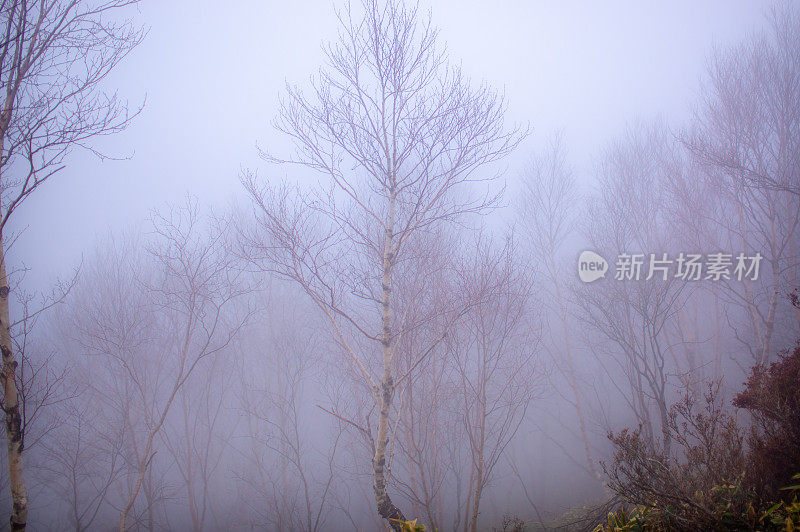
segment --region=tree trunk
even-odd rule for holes
[[[765,367],[771,358],[771,342],[774,331],[776,313],[779,295],[779,292],[777,288],[780,277],[780,271],[778,261],[773,259],[771,263],[773,278],[773,283],[775,288],[769,299],[769,305],[766,319],[764,325],[764,332],[759,364]]]
[[[12,340],[10,328],[10,312],[9,295],[10,289],[7,278],[2,236],[2,230],[0,230],[0,349],[2,357],[3,406],[5,413],[5,421],[9,474],[9,481],[12,498],[12,513],[10,519],[10,530],[15,531],[25,530],[27,517],[28,505],[27,496],[23,473],[22,454],[24,445],[18,391],[16,384],[16,376],[18,364],[14,357]]]
[[[187,488],[187,501],[192,524],[192,528],[194,532],[200,532],[202,529],[196,506],[194,492],[193,488],[194,484],[194,473],[192,465],[193,454],[191,444],[193,435],[189,423],[189,408],[187,404],[185,394],[182,397],[184,428],[187,467],[185,480]]]
[[[478,434],[472,442],[473,450],[473,472],[470,477],[475,479],[473,500],[472,503],[469,532],[477,532],[478,520],[482,492],[485,482],[486,471],[485,464],[486,427],[487,413],[487,392],[486,353],[482,350],[482,364],[481,375],[478,420],[477,418]]]
[[[476,483],[475,481],[474,492],[472,503],[470,523],[469,528],[469,532],[477,532],[478,519],[480,508],[480,504],[484,482],[484,469],[483,444],[481,444],[479,452],[478,464],[475,473]]]
[[[390,524],[394,530],[401,531],[401,525],[396,521],[405,521],[406,519],[402,512],[393,503],[387,492],[385,468],[386,460],[386,451],[388,444],[389,415],[393,391],[393,383],[391,375],[385,376],[381,383],[380,402],[380,413],[377,440],[373,459],[374,491],[378,512],[382,518],[389,520]]]
[[[570,333],[567,321],[567,310],[558,282],[553,275],[553,280],[558,306],[558,311],[564,338],[564,355],[567,365],[567,379],[570,387],[573,393],[574,401],[574,406],[578,418],[579,430],[584,448],[585,457],[591,474],[601,485],[605,487],[605,483],[595,464],[591,451],[590,442],[587,430],[581,396],[581,391],[578,383],[571,350]],[[551,258],[550,263],[551,271],[556,272],[555,262]]]
[[[148,437],[143,456],[141,458],[138,465],[139,469],[133,491],[128,499],[126,504],[121,513],[119,525],[119,532],[125,532],[127,516],[133,506],[144,481],[144,479],[149,463],[149,458],[155,434],[152,430]]]
[[[390,194],[388,220],[385,230],[385,239],[382,260],[382,338],[383,373],[379,390],[375,390],[376,398],[379,408],[379,418],[375,453],[372,460],[374,479],[374,491],[378,512],[382,518],[387,519],[394,530],[401,531],[401,524],[397,521],[406,521],[405,516],[391,501],[386,488],[386,451],[388,444],[389,418],[394,390],[394,383],[391,370],[392,348],[391,276],[394,257],[392,245],[395,198],[393,190]]]

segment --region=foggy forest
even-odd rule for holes
[[[800,523],[800,5],[792,1],[600,2],[406,0],[189,2],[185,0],[0,0],[0,336],[3,427],[0,478],[0,525],[4,530],[353,531],[531,531],[796,530]]]

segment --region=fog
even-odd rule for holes
[[[775,430],[741,394],[747,377],[781,362],[800,337],[800,115],[800,11],[790,2],[419,2],[201,2],[175,1],[25,2],[2,2],[4,36],[0,57],[5,110],[0,119],[0,263],[0,329],[7,452],[0,453],[0,522],[14,530],[401,530],[593,530],[616,508],[661,508],[635,480],[643,455],[664,461],[671,493],[711,492],[739,477],[752,505],[778,501],[773,488],[800,470],[792,454],[757,462]],[[694,515],[666,518],[667,528],[711,527]],[[781,473],[754,480],[747,461]],[[719,446],[736,449],[736,457],[718,458]],[[687,479],[700,459],[706,473]],[[709,417],[692,417],[704,404]]]

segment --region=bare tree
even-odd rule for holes
[[[182,208],[172,208],[166,215],[155,214],[153,218],[153,237],[138,267],[135,260],[119,260],[112,256],[111,268],[127,269],[128,273],[99,270],[91,293],[84,293],[75,328],[87,354],[104,360],[120,416],[128,426],[126,441],[134,451],[133,478],[120,512],[119,529],[124,532],[127,518],[151,472],[157,442],[174,402],[198,366],[226,348],[246,319],[232,309],[232,302],[244,291],[238,282],[238,272],[221,244],[225,228],[204,229],[195,201]],[[130,250],[128,257],[136,254],[137,250]]]
[[[463,448],[464,432],[457,413],[462,405],[457,399],[458,379],[455,364],[445,341],[420,362],[417,354],[438,337],[443,329],[450,328],[448,308],[454,302],[444,294],[458,293],[463,308],[470,307],[469,294],[461,284],[454,284],[460,273],[458,268],[463,246],[459,245],[461,233],[454,231],[438,231],[416,244],[417,259],[401,264],[402,273],[396,276],[395,288],[403,308],[414,309],[408,326],[400,325],[406,331],[397,342],[398,371],[404,373],[416,365],[414,372],[406,381],[399,395],[391,455],[392,475],[399,493],[408,500],[416,515],[424,519],[431,530],[443,530],[451,496],[462,488],[456,473],[462,469],[462,461],[453,459]]]
[[[25,448],[30,449],[47,436],[57,423],[54,416],[47,413],[52,407],[70,399],[73,394],[72,386],[67,384],[68,364],[54,362],[55,354],[35,333],[40,327],[40,319],[47,310],[62,304],[77,281],[77,275],[68,283],[60,283],[52,292],[34,305],[35,298],[23,290],[17,290],[16,294],[21,316],[12,326],[14,350],[19,354],[20,362],[18,369],[16,386],[18,391],[22,436]],[[30,310],[33,305],[37,310]]]
[[[142,249],[142,240],[128,236],[118,241],[112,241],[100,247],[87,262],[83,276],[70,299],[68,311],[61,316],[61,351],[67,356],[72,355],[76,378],[85,392],[77,399],[88,401],[87,409],[96,424],[106,427],[106,433],[119,435],[119,483],[112,486],[111,493],[127,499],[133,477],[137,477],[142,435],[146,430],[144,410],[155,395],[162,372],[154,371],[146,366],[157,367],[161,350],[153,347],[158,336],[158,320],[143,284],[152,273]],[[93,442],[93,451],[109,462],[114,446],[107,447],[103,441]],[[83,431],[78,439],[68,445],[78,447],[89,434]],[[75,463],[76,472],[89,470],[91,463]],[[122,506],[115,497],[109,500],[110,505],[117,505],[117,516]],[[130,372],[116,360],[129,361]],[[85,460],[87,454],[75,452],[76,459]]]
[[[747,347],[756,363],[766,364],[774,354],[776,343],[790,344],[793,336],[783,337],[780,332],[789,328],[781,326],[793,312],[786,302],[785,294],[800,284],[800,248],[796,234],[800,225],[800,103],[800,13],[795,5],[788,5],[771,11],[769,30],[733,48],[716,50],[709,63],[707,78],[693,124],[682,136],[683,143],[702,167],[714,201],[707,213],[715,228],[708,243],[716,247],[731,247],[749,254],[761,253],[763,262],[757,282],[719,282],[719,296],[730,308],[743,310],[744,317],[725,315],[738,341]],[[800,313],[794,311],[795,324],[800,327]]]
[[[399,492],[408,499],[415,514],[424,519],[432,531],[445,529],[445,509],[449,497],[455,490],[450,489],[453,485],[450,479],[452,469],[461,465],[452,460],[451,449],[460,447],[463,432],[453,413],[456,409],[452,358],[436,352],[419,366],[415,378],[409,379],[403,391],[402,402],[399,408],[396,438],[396,451],[393,461],[393,476],[396,480]],[[414,344],[413,334],[406,334],[403,341]]]
[[[534,312],[532,279],[515,256],[513,242],[509,241],[498,252],[479,238],[475,257],[464,263],[464,290],[474,290],[477,303],[465,314],[464,320],[448,340],[460,379],[459,392],[464,431],[469,444],[469,475],[463,530],[477,532],[481,500],[497,465],[516,434],[541,381],[541,376],[536,357],[540,337]]]
[[[78,532],[91,529],[107,511],[111,488],[119,477],[123,464],[123,451],[126,426],[120,425],[101,424],[102,415],[97,412],[99,406],[105,405],[96,394],[87,393],[77,401],[65,402],[59,413],[60,429],[54,438],[49,438],[45,444],[51,460],[46,467],[51,474],[51,488],[64,502],[74,530]]]
[[[688,282],[677,279],[673,274],[647,270],[654,260],[675,255],[677,245],[664,182],[672,168],[668,163],[673,148],[662,126],[656,124],[631,128],[624,139],[613,143],[604,156],[600,169],[600,189],[590,205],[588,237],[592,247],[612,262],[611,268],[618,268],[616,257],[640,255],[639,267],[631,258],[631,268],[609,273],[608,278],[576,289],[583,318],[592,329],[598,331],[609,343],[606,360],[610,358],[616,367],[606,370],[641,425],[645,436],[653,446],[657,443],[651,409],[655,409],[661,432],[660,442],[668,453],[672,438],[667,428],[670,377],[676,377],[675,354],[684,339],[675,336],[675,322],[692,288]],[[621,374],[628,381],[620,385],[615,377]],[[592,345],[594,351],[600,351],[600,345]]]
[[[241,472],[236,474],[247,487],[247,492],[240,494],[254,515],[248,524],[282,530],[322,531],[331,525],[331,496],[337,485],[335,461],[342,431],[341,423],[333,418],[333,424],[325,424],[332,418],[314,406],[320,396],[315,393],[323,373],[319,369],[320,354],[326,347],[321,341],[318,320],[309,319],[305,305],[290,305],[291,292],[278,294],[280,290],[273,290],[270,295],[261,330],[255,333],[247,346],[250,355],[244,355],[241,375],[240,400],[244,416],[246,448],[240,450],[245,456]],[[263,366],[264,372],[255,369]]]
[[[553,137],[546,153],[533,159],[523,175],[523,184],[519,205],[519,228],[529,244],[529,250],[546,282],[541,284],[541,290],[548,295],[541,299],[544,306],[549,307],[554,314],[559,327],[546,327],[549,342],[545,342],[545,348],[550,350],[556,366],[568,385],[571,395],[567,400],[575,410],[586,463],[590,473],[602,484],[603,480],[593,456],[587,425],[583,393],[583,384],[575,363],[575,341],[572,336],[569,312],[570,302],[565,273],[573,270],[564,264],[562,253],[567,239],[574,235],[576,222],[574,212],[578,199],[575,180],[566,162],[566,155],[561,135]]]
[[[243,324],[242,318],[228,314],[233,300],[242,294],[241,287],[237,286],[236,274],[221,242],[225,234],[224,228],[215,228],[208,234],[203,234],[196,204],[190,203],[185,209],[173,209],[167,216],[155,215],[154,230],[159,239],[149,250],[160,269],[157,285],[151,286],[156,308],[164,314],[165,335],[159,346],[164,352],[173,355],[166,361],[175,366],[167,381],[168,393],[163,400],[143,398],[149,407],[144,409],[148,432],[138,467],[138,478],[120,517],[119,530],[124,532],[127,514],[134,504],[151,460],[154,440],[164,423],[174,400],[200,362],[225,349]],[[140,381],[136,375],[131,361],[116,357],[138,388]],[[147,390],[138,389],[137,394],[144,396]]]
[[[800,105],[800,12],[795,4],[787,3],[780,7],[774,5],[769,14],[769,28],[764,33],[728,49],[716,49],[708,65],[708,74],[700,103],[695,114],[695,127],[683,136],[684,144],[702,160],[720,168],[728,178],[740,181],[745,186],[786,193],[797,197],[800,192]]]
[[[374,426],[350,420],[372,436],[373,491],[378,513],[398,530],[405,516],[388,495],[387,484],[387,449],[390,441],[392,406],[396,390],[417,367],[397,375],[394,370],[397,343],[412,320],[397,319],[414,310],[401,308],[394,288],[397,265],[414,257],[414,237],[470,213],[481,212],[492,204],[493,197],[476,193],[474,183],[493,177],[480,172],[485,166],[507,155],[522,138],[517,130],[507,132],[503,127],[504,101],[485,86],[472,90],[458,68],[448,66],[429,21],[419,24],[417,11],[398,2],[381,3],[371,0],[363,2],[363,17],[354,20],[352,8],[340,15],[340,43],[327,47],[327,63],[314,80],[311,98],[296,88],[289,88],[276,125],[294,141],[297,151],[290,161],[267,156],[270,161],[295,163],[320,172],[330,179],[331,190],[308,196],[265,190],[253,173],[243,179],[253,199],[260,233],[243,234],[244,255],[264,268],[299,284],[328,318],[338,343],[358,372],[378,415]],[[417,359],[422,361],[443,338],[443,334],[419,351]]]
[[[93,138],[118,132],[126,127],[130,120],[126,104],[100,90],[101,83],[111,70],[141,41],[144,34],[127,22],[113,23],[109,19],[113,12],[137,0],[110,0],[98,2],[84,2],[76,0],[3,0],[0,4],[0,81],[4,94],[0,119],[0,345],[3,361],[2,377],[6,420],[8,462],[13,506],[10,524],[12,530],[25,530],[28,504],[22,465],[23,442],[16,379],[17,363],[13,350],[5,254],[8,234],[3,232],[11,216],[38,187],[63,169],[67,156],[76,146],[92,149],[90,143]]]
[[[206,365],[198,368],[194,377],[195,387],[183,386],[179,392],[180,409],[175,427],[163,431],[161,436],[174,460],[184,485],[192,529],[196,532],[202,531],[213,516],[214,502],[219,502],[219,497],[212,498],[213,482],[223,460],[227,445],[226,437],[232,433],[234,427],[225,423],[227,418],[225,410],[230,407],[223,402],[227,391],[234,389],[232,365],[220,357],[215,357]]]

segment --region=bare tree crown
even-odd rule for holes
[[[0,112],[0,188],[3,210],[0,214],[0,228],[4,227],[12,212],[40,185],[63,168],[67,156],[76,146],[88,149],[101,157],[106,157],[91,144],[92,139],[124,130],[132,118],[126,102],[113,93],[104,92],[101,82],[143,39],[144,31],[129,20],[115,20],[117,10],[136,4],[139,0],[109,0],[92,2],[73,0],[3,0],[0,4],[0,77],[2,104]]]

